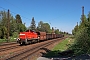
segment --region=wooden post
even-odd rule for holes
[[[8,24],[7,29],[7,42],[9,42],[9,30],[10,24],[10,20],[9,15],[10,17],[9,12],[9,8],[8,10],[8,17],[7,26]]]
[[[82,22],[84,22],[84,6],[82,6]]]

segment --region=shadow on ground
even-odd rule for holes
[[[72,53],[75,53],[71,50],[67,50],[62,52],[58,50],[56,51],[52,51],[46,48],[42,48],[40,49],[46,51],[46,53],[40,52],[42,55],[42,57],[51,58],[49,59],[53,58],[53,60],[62,60],[60,59],[64,60],[62,59],[67,60],[90,60],[90,55],[89,54],[85,54],[78,56],[76,56]]]

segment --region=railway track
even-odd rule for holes
[[[19,47],[19,43],[18,45],[16,42],[13,42],[9,43],[4,43],[1,45],[0,46],[0,52],[8,51],[9,50],[14,49]]]
[[[29,57],[29,60],[31,56],[35,53],[41,49],[46,47],[52,44],[53,44],[53,43],[58,41],[58,39],[54,39],[52,40],[51,40],[48,42],[43,43],[39,44],[38,45],[31,48],[26,49],[18,52],[11,56],[6,57],[1,60],[17,60],[15,59],[20,60],[24,60]],[[62,38],[61,37],[61,39],[62,39]]]
[[[15,42],[12,42],[8,43],[4,43],[0,44],[0,46],[5,46],[9,45],[18,44]]]
[[[2,52],[13,49],[21,47],[17,45],[14,46],[11,46],[2,48],[1,47],[0,52]]]

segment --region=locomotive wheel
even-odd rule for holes
[[[19,42],[20,45],[22,45],[22,42]]]
[[[36,40],[36,44],[38,42],[37,38]]]
[[[20,45],[25,45],[25,42],[19,42]]]
[[[27,43],[23,42],[22,45],[25,45]]]
[[[36,41],[39,42],[39,39]]]
[[[33,42],[29,41],[27,42],[30,44]]]

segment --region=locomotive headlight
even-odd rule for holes
[[[20,40],[20,38],[17,38],[17,44]]]
[[[21,39],[19,38],[18,38],[17,41]]]
[[[39,36],[38,39],[40,38]]]

